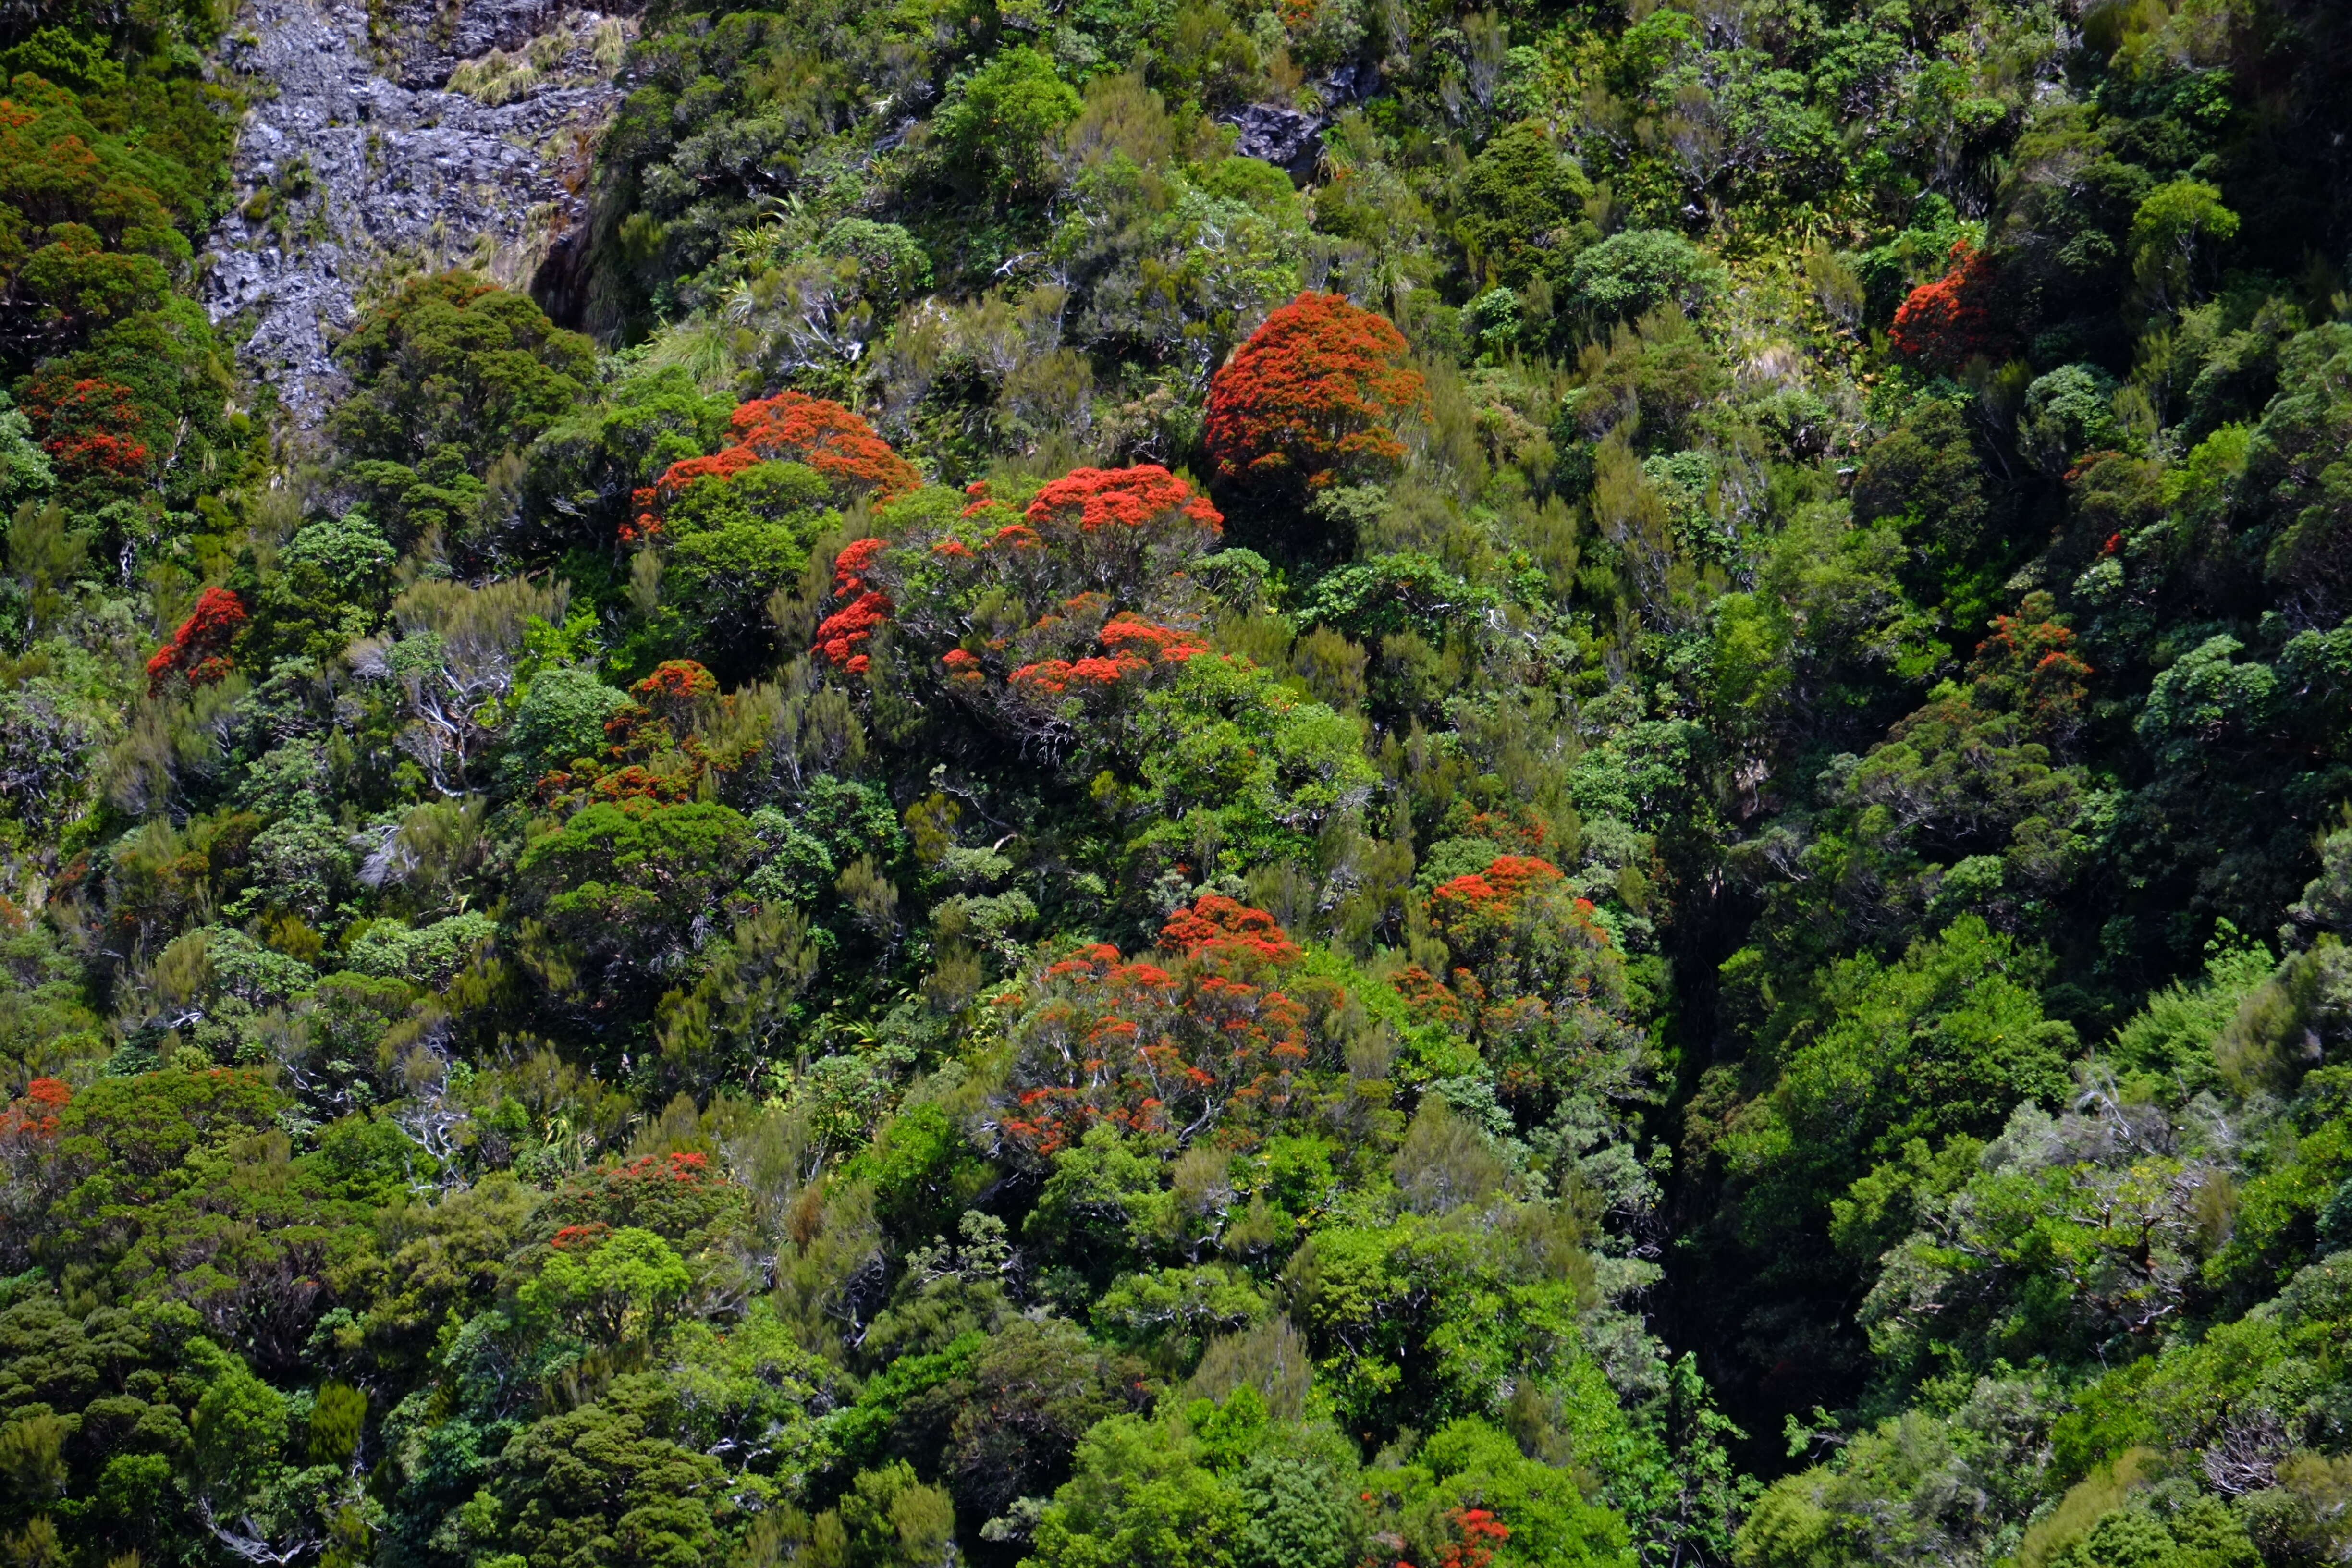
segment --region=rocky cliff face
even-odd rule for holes
[[[633,17],[533,0],[248,0],[222,57],[248,81],[254,98],[235,157],[238,205],[210,238],[204,290],[208,310],[300,429],[315,426],[331,405],[338,381],[331,349],[366,300],[411,272],[469,266],[510,287],[556,284],[584,239],[585,194],[596,139],[620,93],[614,78],[636,26]]]

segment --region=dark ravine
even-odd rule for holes
[[[250,0],[222,51],[224,62],[250,84],[252,101],[235,154],[236,205],[211,237],[202,296],[212,318],[240,343],[241,363],[303,430],[320,423],[337,381],[332,345],[373,293],[417,270],[465,265],[508,287],[528,287],[548,257],[581,228],[596,139],[619,92],[614,79],[636,25],[635,17],[517,0],[438,7],[403,0],[375,9],[326,0]]]

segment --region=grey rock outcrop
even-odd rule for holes
[[[1301,184],[1312,177],[1321,153],[1321,132],[1327,123],[1323,118],[1276,103],[1248,104],[1226,118],[1239,132],[1234,150],[1241,155],[1263,160],[1285,169]]]
[[[585,194],[598,136],[621,92],[614,78],[635,26],[634,18],[538,0],[374,0],[373,6],[334,0],[247,0],[222,58],[250,89],[251,104],[233,161],[237,205],[208,241],[203,298],[254,377],[271,385],[298,428],[316,426],[341,384],[331,348],[370,300],[411,273],[466,265],[519,289],[578,250],[586,217]]]

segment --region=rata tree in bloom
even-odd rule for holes
[[[646,1229],[695,1251],[730,1237],[744,1219],[749,1206],[749,1191],[711,1167],[707,1154],[675,1151],[663,1155],[644,1155],[629,1161],[613,1161],[567,1177],[545,1205],[541,1222],[553,1228],[551,1242],[561,1247],[569,1238],[583,1240],[632,1227]]]
[[[1578,895],[1558,865],[1541,857],[1505,852],[1483,869],[1439,882],[1425,900],[1430,927],[1451,953],[1450,972],[1443,980],[1416,965],[1396,976],[1395,987],[1423,1021],[1441,1024],[1475,1040],[1497,1070],[1498,1088],[1529,1126],[1549,1117],[1565,1088],[1623,1103],[1646,1093],[1648,1056],[1645,1038],[1628,1020],[1623,954],[1591,901]]]
[[[1198,631],[1208,605],[1187,569],[1221,537],[1223,518],[1186,480],[1154,464],[1117,469],[1080,468],[1021,499],[971,485],[960,509],[912,507],[881,516],[894,537],[855,542],[835,558],[834,609],[818,629],[816,653],[840,668],[860,674],[869,666],[877,632],[887,624],[913,671],[1030,740],[1054,746],[1070,740],[1090,721],[1103,721],[1154,679],[1209,648]]]
[[[0,1109],[0,1150],[54,1141],[58,1131],[60,1113],[72,1102],[70,1085],[54,1077],[37,1077],[30,1080],[22,1095]]]
[[[120,494],[138,487],[149,474],[153,448],[146,435],[147,418],[136,389],[110,380],[86,376],[68,378],[54,373],[37,377],[21,395],[24,410],[64,482],[87,486],[94,491]]]
[[[716,677],[694,659],[667,660],[630,689],[632,700],[615,708],[604,721],[605,742],[600,756],[574,759],[571,767],[543,773],[536,788],[543,805],[575,808],[597,801],[677,804],[698,799],[705,777],[715,769],[722,773],[740,761],[740,755],[712,752],[701,731],[732,710],[733,699],[720,692]]]
[[[2016,614],[1997,616],[1970,664],[1969,701],[1979,711],[2016,713],[2037,733],[2063,746],[2081,729],[2093,669],[2077,650],[2074,632],[2055,619],[2056,601],[2045,591],[2035,591],[2022,600]]]
[[[1313,1071],[1335,1054],[1322,1023],[1346,1000],[1339,986],[1303,973],[1304,952],[1267,912],[1212,893],[1170,917],[1156,951],[1130,962],[1110,944],[1088,944],[1044,967],[1011,1004],[1023,1009],[1013,1027],[1017,1058],[997,1107],[996,1128],[1023,1154],[1044,1159],[1075,1144],[1097,1123],[1232,1147],[1245,1146],[1286,1121],[1315,1110]]]
[[[1896,311],[1888,337],[1899,352],[1930,369],[1952,373],[1973,358],[1999,356],[2006,347],[1994,306],[1999,270],[1990,256],[1961,240],[1954,245],[1948,256],[1953,265],[1943,279],[1913,289]]]
[[[830,482],[842,503],[860,500],[888,500],[914,491],[922,482],[919,471],[877,434],[863,418],[838,403],[788,391],[775,396],[744,403],[730,416],[730,443],[717,453],[680,460],[671,465],[652,485],[635,491],[632,522],[624,525],[624,542],[661,532],[664,509],[688,488],[704,479],[726,480],[766,462],[794,462],[814,469]]]
[[[888,620],[893,607],[890,595],[879,586],[876,565],[888,547],[887,540],[867,537],[844,547],[835,557],[833,596],[837,607],[819,624],[813,651],[828,662],[852,674],[864,674],[870,663],[869,643]]]
[[[1341,295],[1308,291],[1272,313],[1214,375],[1208,394],[1205,435],[1221,476],[1264,486],[1314,489],[1386,476],[1405,458],[1398,426],[1426,416],[1429,402],[1423,376],[1409,366],[1407,343],[1387,318],[1354,306]]]
[[[247,622],[247,613],[239,596],[229,589],[212,587],[205,589],[191,615],[179,626],[173,637],[153,654],[145,664],[152,695],[175,678],[195,687],[219,680],[234,668],[231,647]]]

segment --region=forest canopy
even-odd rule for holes
[[[372,280],[320,420],[281,408],[194,300],[247,89],[216,62],[225,10],[32,6],[0,26],[0,1559],[29,1568],[2306,1568],[2352,1557],[2352,20],[2322,0],[790,0],[733,11],[650,0],[593,156],[580,276],[541,298],[464,269]]]

